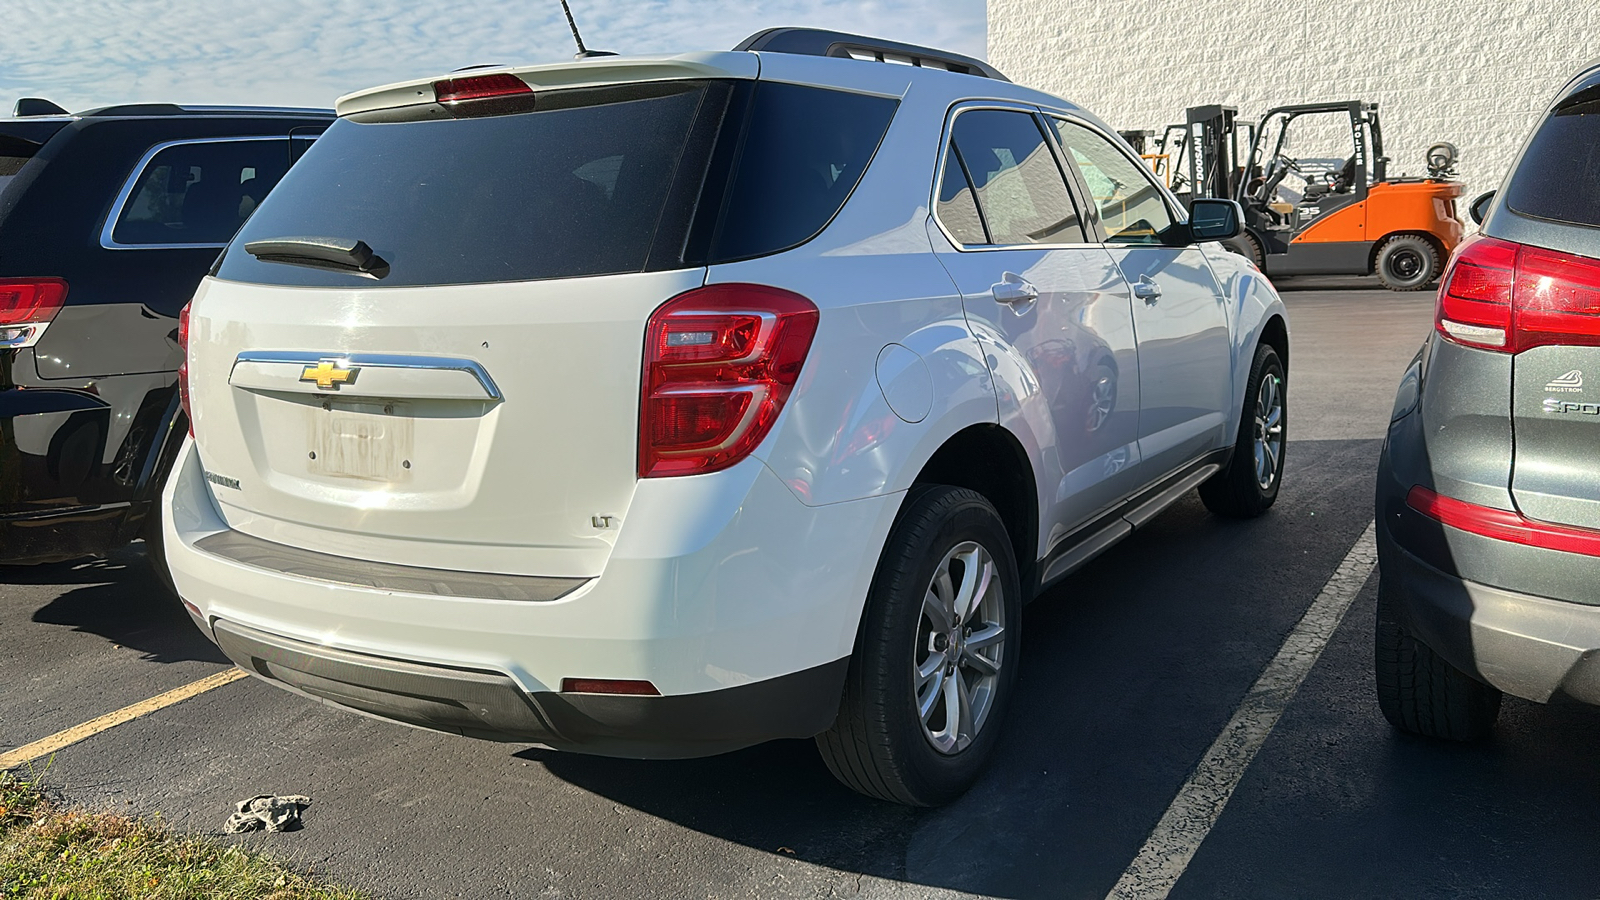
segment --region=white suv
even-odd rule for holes
[[[279,685],[346,708],[427,728],[620,757],[704,756],[776,738],[815,738],[830,768],[853,789],[906,804],[941,804],[970,786],[994,746],[1019,667],[1020,606],[1194,488],[1220,514],[1256,516],[1274,502],[1283,465],[1287,328],[1283,306],[1266,277],[1215,242],[1237,229],[1236,205],[1198,200],[1191,220],[1111,129],[1068,101],[1016,86],[974,59],[847,35],[784,28],[756,35],[735,51],[474,71],[358,92],[338,101],[339,117],[252,216],[185,311],[186,396],[194,429],[166,490],[165,546],[176,587],[201,628],[240,666]]]

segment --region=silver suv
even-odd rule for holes
[[[1457,248],[1438,292],[1435,328],[1402,380],[1380,466],[1376,502],[1381,571],[1375,670],[1380,707],[1396,728],[1460,741],[1484,737],[1493,728],[1503,692],[1542,703],[1561,696],[1600,705],[1600,468],[1595,462],[1600,433],[1600,64],[1568,81],[1545,112],[1499,192],[1478,198],[1472,208],[1483,229]]]
[[[813,738],[843,782],[872,795],[917,805],[947,801],[970,785],[995,744],[1019,668],[1021,606],[1192,489],[1225,515],[1260,515],[1277,497],[1284,447],[1287,328],[1281,302],[1261,273],[1216,242],[1239,228],[1232,201],[1198,201],[1188,216],[1114,132],[1074,104],[1011,84],[975,60],[848,35],[778,29],[731,51],[477,71],[364,91],[340,99],[339,117],[249,221],[194,298],[182,331],[194,435],[170,480],[166,538],[173,579],[200,626],[246,670],[307,695],[423,727],[623,757],[706,755],[780,737]]]

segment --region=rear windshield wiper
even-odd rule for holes
[[[389,273],[389,263],[374,253],[364,241],[330,237],[285,237],[245,243],[244,250],[260,261],[335,270],[355,275],[382,279]]]

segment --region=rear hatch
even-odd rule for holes
[[[1595,448],[1600,447],[1600,86],[1584,89],[1558,103],[1533,136],[1506,190],[1505,206],[1512,215],[1490,223],[1492,234],[1505,234],[1517,241],[1511,341],[1515,344],[1513,413],[1515,445],[1512,488],[1517,507],[1530,518],[1600,530],[1600,469]]]
[[[600,573],[638,480],[641,374],[647,322],[665,300],[702,286],[709,263],[775,251],[812,235],[831,218],[871,154],[853,169],[832,208],[806,209],[807,224],[770,214],[772,176],[787,161],[761,147],[805,144],[804,132],[828,132],[813,110],[801,116],[777,101],[807,87],[754,85],[754,56],[731,53],[720,76],[696,66],[649,62],[652,81],[540,87],[542,73],[488,74],[382,89],[341,101],[342,113],[248,221],[195,298],[189,325],[189,376],[197,448],[214,496],[230,528],[267,540],[335,555],[440,569],[579,577]],[[788,128],[763,128],[763,111],[776,109]],[[604,83],[605,64],[586,63],[576,70]],[[890,101],[871,143],[879,141],[894,107]]]

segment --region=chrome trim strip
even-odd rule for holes
[[[345,364],[362,367],[459,371],[466,372],[476,378],[490,400],[499,401],[505,399],[484,367],[474,360],[457,358],[401,354],[351,354],[334,352],[274,351],[243,351],[238,354],[230,372],[230,384],[233,370],[240,362],[301,365],[314,365],[325,359],[336,359]]]
[[[227,246],[227,242],[215,243],[122,244],[114,241],[113,232],[135,187],[149,162],[160,152],[173,146],[213,143],[226,143],[299,140],[314,140],[315,136],[294,136],[280,134],[184,139],[164,142],[152,146],[138,161],[116,196],[109,213],[103,224],[100,235],[100,245],[103,249],[114,250],[185,249],[221,249]]]

